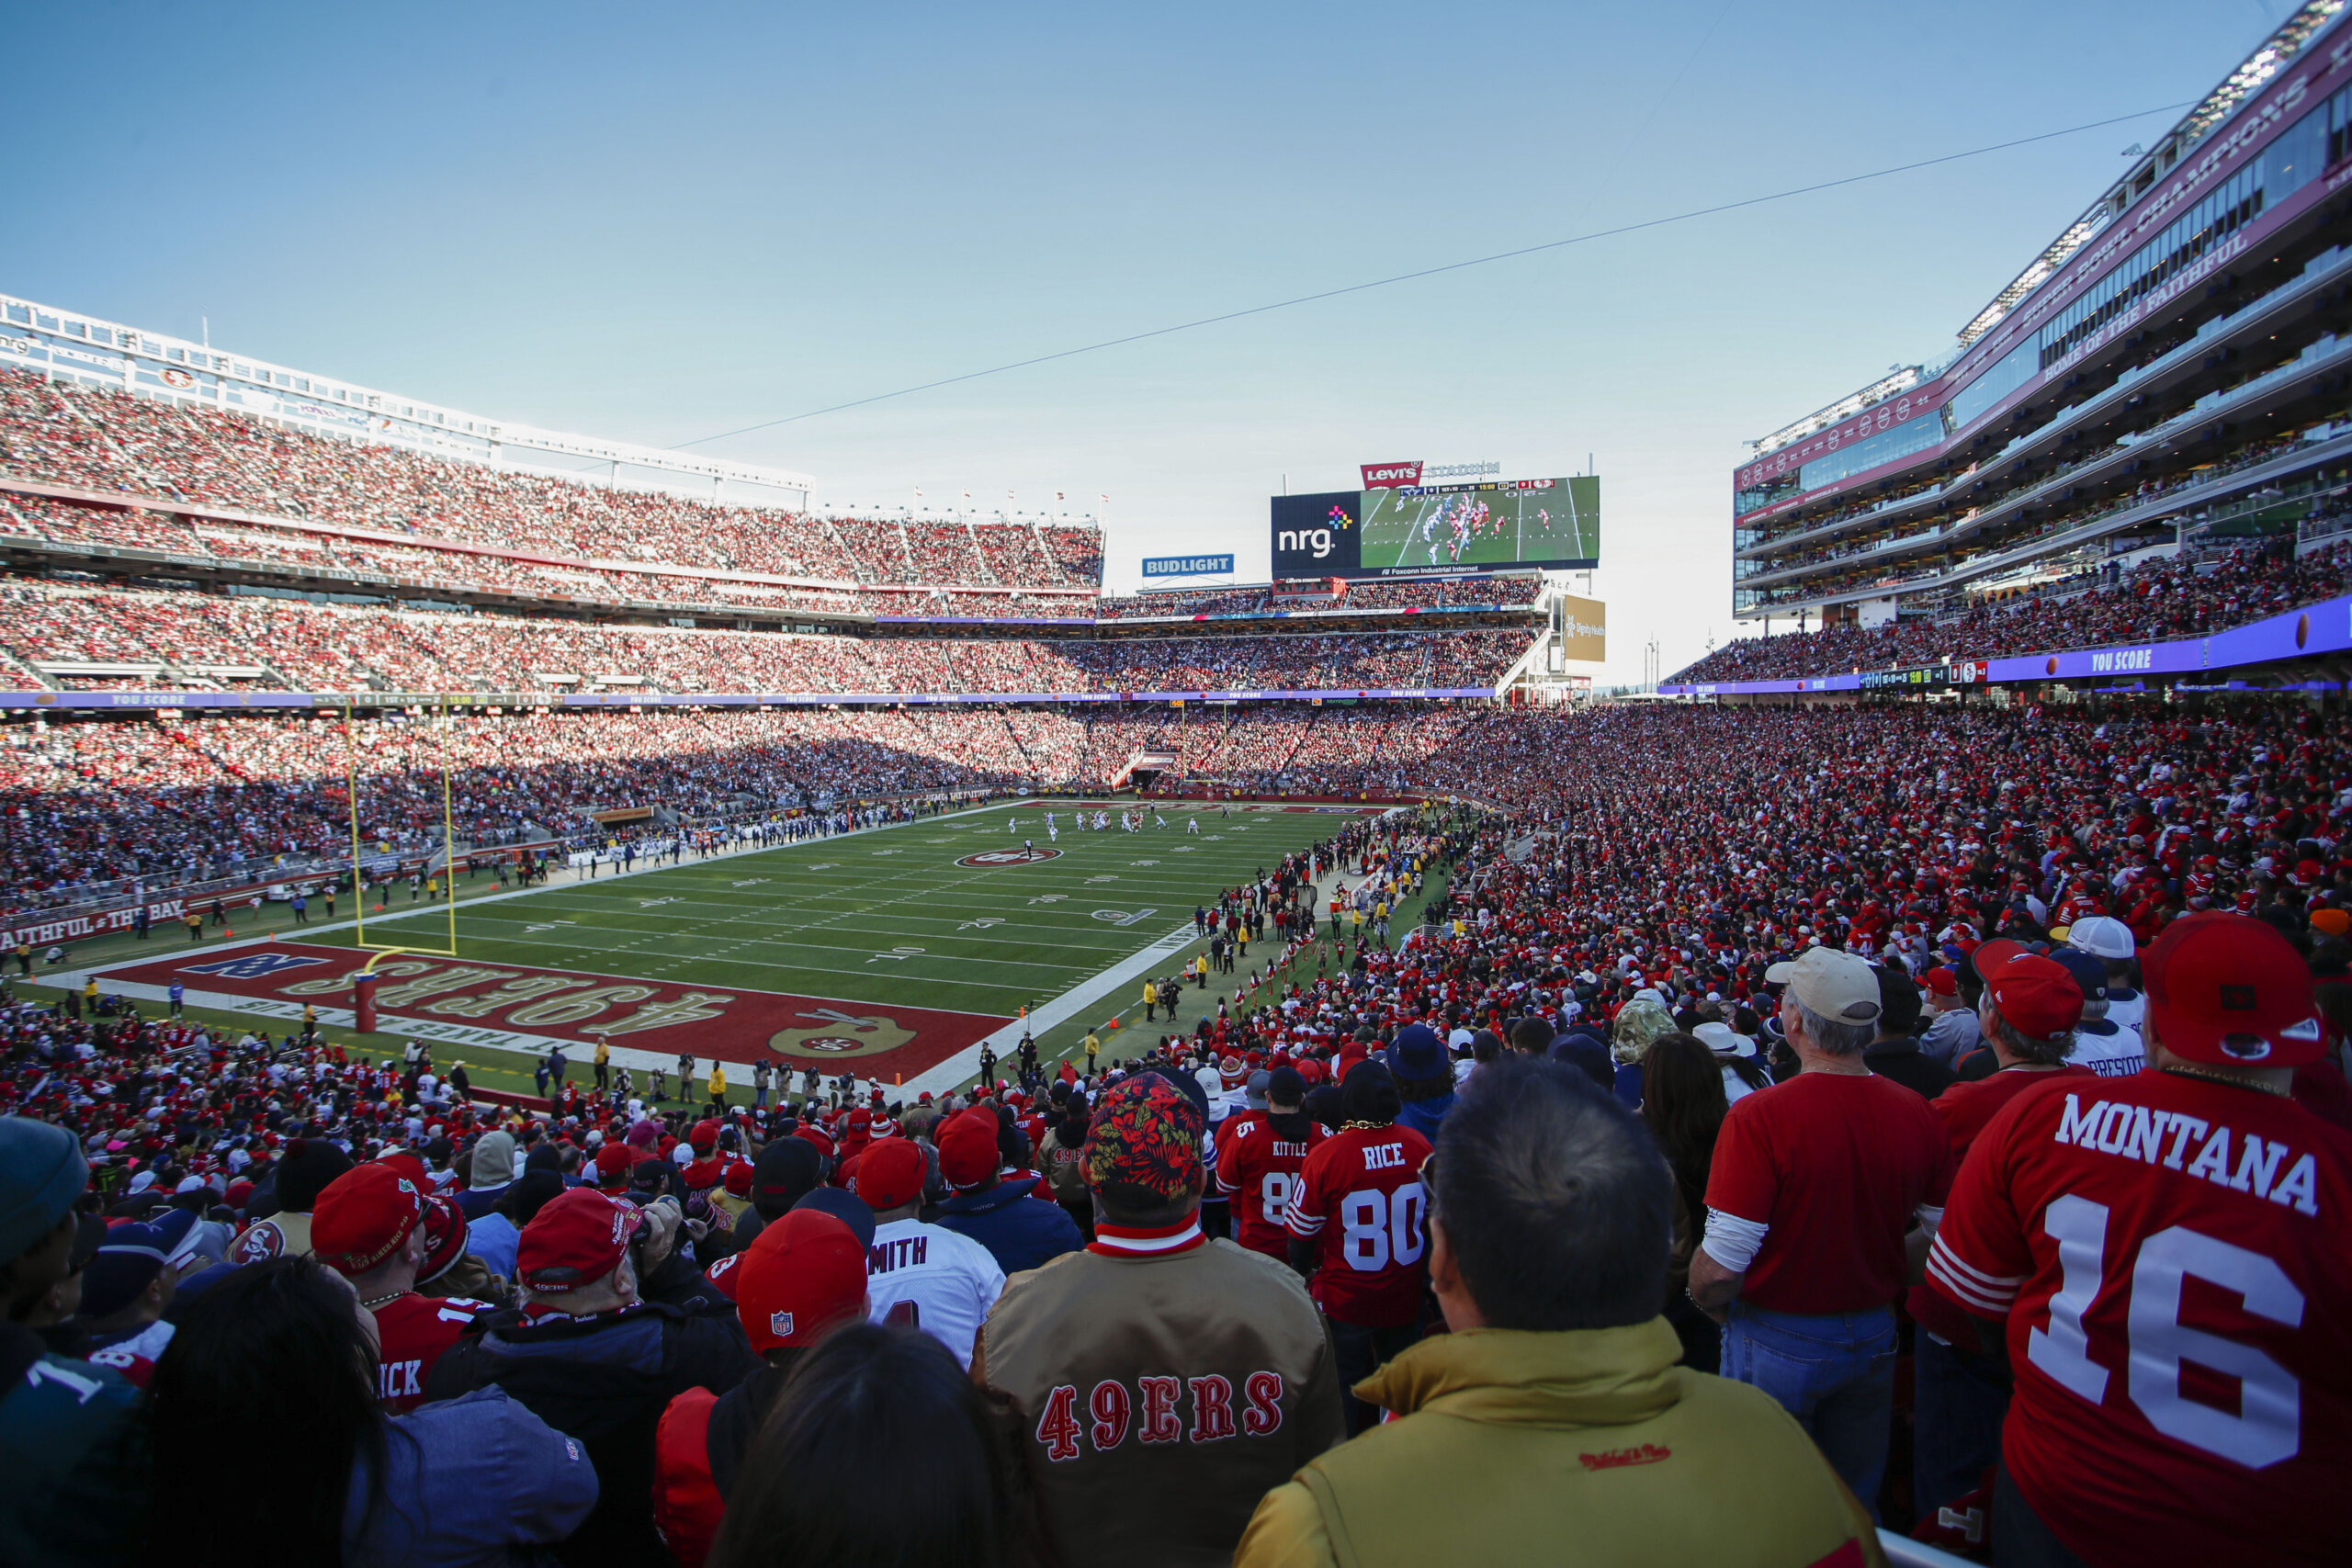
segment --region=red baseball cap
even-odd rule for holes
[[[1939,997],[1951,998],[1958,996],[1957,976],[1950,966],[1939,965],[1928,970],[1924,976],[1928,990]]]
[[[894,1138],[873,1143],[858,1159],[853,1183],[857,1195],[878,1213],[908,1204],[922,1195],[927,1176],[927,1165],[922,1151],[911,1140]]]
[[[638,1207],[586,1187],[567,1190],[542,1206],[524,1229],[517,1242],[516,1272],[519,1282],[535,1293],[559,1295],[611,1276],[646,1220]]]
[[[751,1193],[754,1167],[747,1161],[737,1160],[731,1163],[726,1168],[723,1179],[724,1189],[733,1197],[747,1198]]]
[[[441,1194],[427,1198],[423,1221],[427,1239],[427,1255],[418,1269],[418,1281],[428,1282],[451,1270],[466,1253],[469,1228],[465,1215],[455,1199]]]
[[[2282,934],[2264,922],[2237,913],[2209,910],[2177,919],[2141,957],[2154,1038],[2166,1050],[2186,1060],[2224,1066],[2292,1066],[2317,1060],[2324,1053],[2324,1034],[2314,1009],[2313,984],[2307,965]]]
[[[1969,960],[1980,978],[1988,979],[1993,969],[2019,956],[2030,956],[2031,952],[2022,944],[2008,939],[1996,939],[1975,945],[1968,953]]]
[[[946,1122],[936,1136],[942,1173],[950,1186],[965,1191],[985,1185],[999,1170],[999,1122],[992,1113],[976,1109],[964,1111]]]
[[[2018,954],[1991,966],[1984,976],[1985,989],[2002,1020],[2030,1039],[2045,1040],[2072,1032],[2080,1022],[2085,1001],[2084,991],[2070,973],[2052,960],[2020,951]]]
[[[765,1227],[744,1252],[733,1277],[738,1314],[754,1352],[761,1353],[781,1347],[811,1345],[836,1324],[865,1315],[867,1298],[867,1256],[851,1228],[839,1218],[814,1209],[796,1209]]]
[[[716,1121],[706,1120],[695,1124],[689,1133],[687,1142],[696,1151],[706,1151],[715,1147],[718,1139],[720,1128]]]
[[[593,1163],[595,1180],[599,1186],[626,1185],[635,1162],[632,1153],[626,1145],[608,1142],[600,1148]]]
[[[347,1275],[363,1274],[385,1262],[404,1244],[424,1215],[424,1194],[418,1184],[385,1162],[369,1162],[343,1172],[320,1191],[312,1208],[311,1246],[321,1262]]]

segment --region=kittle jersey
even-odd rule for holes
[[[1321,1239],[1320,1261],[1308,1289],[1319,1307],[1334,1321],[1367,1326],[1400,1326],[1412,1323],[1419,1313],[1425,1273],[1427,1195],[1418,1175],[1432,1148],[1427,1138],[1408,1127],[1346,1129],[1320,1143],[1304,1161],[1284,1216],[1291,1235]]]
[[[478,1314],[496,1310],[493,1303],[460,1297],[435,1298],[411,1292],[373,1311],[379,1335],[379,1400],[387,1414],[405,1415],[425,1402],[424,1382],[441,1355],[458,1340]]]
[[[2160,1071],[2024,1095],[1981,1134],[1961,1172],[1928,1263],[1929,1285],[1978,1316],[2003,1317],[2017,1388],[2003,1433],[2006,1465],[2036,1514],[2076,1554],[2096,1562],[2243,1562],[2253,1542],[2266,1563],[2352,1562],[2352,1514],[2330,1503],[2352,1463],[2352,1137],[2285,1099]]]
[[[1003,1290],[1006,1276],[986,1247],[951,1230],[908,1218],[877,1226],[868,1248],[868,1296],[871,1321],[922,1329],[940,1340],[968,1370],[974,1340],[987,1314]]]
[[[1277,1136],[1262,1111],[1228,1120],[1216,1169],[1217,1190],[1232,1201],[1237,1232],[1235,1239],[1248,1249],[1284,1261],[1290,1236],[1285,1214],[1308,1154],[1329,1135],[1321,1126],[1309,1121],[1304,1141],[1287,1141]]]

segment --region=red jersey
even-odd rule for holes
[[[438,1358],[459,1339],[477,1314],[496,1310],[494,1304],[468,1298],[434,1298],[410,1292],[373,1310],[379,1336],[379,1403],[388,1415],[406,1414],[424,1403],[424,1383]]]
[[[1304,1140],[1289,1141],[1279,1137],[1263,1113],[1252,1111],[1246,1120],[1238,1115],[1223,1123],[1216,1174],[1217,1190],[1232,1201],[1238,1245],[1283,1261],[1286,1259],[1290,1233],[1286,1224],[1287,1209],[1308,1155],[1329,1136],[1320,1124],[1302,1116],[1307,1129]]]
[[[1958,1179],[1928,1265],[1935,1290],[1981,1316],[2003,1318],[2017,1382],[2002,1438],[2006,1465],[2032,1509],[2071,1551],[2092,1561],[2230,1562],[2255,1551],[2267,1563],[2352,1562],[2352,1513],[2312,1502],[2330,1495],[2352,1462],[2352,1257],[2345,1220],[2352,1206],[2352,1137],[2283,1098],[2160,1071],[2023,1095],[1981,1134]]]
[[[1409,1325],[1419,1314],[1426,1267],[1426,1193],[1418,1175],[1432,1148],[1426,1137],[1408,1127],[1350,1128],[1319,1143],[1303,1163],[1283,1216],[1290,1235],[1321,1239],[1320,1262],[1308,1286],[1315,1302],[1334,1321],[1375,1327]]]
[[[1955,1168],[1962,1162],[1981,1132],[2017,1098],[2054,1082],[2077,1080],[2096,1077],[2088,1067],[2068,1065],[2052,1069],[2013,1067],[1996,1071],[1982,1080],[1955,1082],[1929,1105],[1947,1128]],[[1980,1354],[1980,1343],[1968,1314],[1926,1284],[1912,1286],[1905,1299],[1906,1310],[1922,1327],[1971,1356]]]
[[[1735,1102],[1718,1135],[1705,1201],[1709,1209],[1769,1226],[1741,1285],[1742,1300],[1765,1310],[1801,1314],[1855,1314],[1886,1306],[1903,1293],[1908,1274],[1904,1237],[1917,1208],[1940,1205],[1950,1187],[1954,1164],[1943,1125],[1920,1095],[1877,1075],[1808,1072]]]

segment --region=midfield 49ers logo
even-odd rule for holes
[[[960,866],[981,868],[1023,864],[1057,858],[1064,852],[1057,849],[1029,847],[988,851],[960,858],[955,863]]]
[[[855,1016],[830,1008],[822,1008],[797,1015],[815,1021],[815,1027],[781,1030],[771,1036],[767,1046],[778,1054],[804,1058],[838,1059],[876,1055],[901,1047],[915,1039],[915,1032],[901,1025],[888,1016]]]

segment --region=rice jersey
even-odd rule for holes
[[[2284,1098],[2161,1070],[2021,1096],[1980,1134],[1960,1174],[1928,1259],[1929,1284],[1978,1316],[2003,1318],[2017,1387],[2002,1436],[2006,1466],[2027,1502],[2068,1548],[2093,1562],[2242,1562],[2254,1542],[2266,1563],[2352,1562],[2352,1512],[2325,1505],[2352,1462],[2352,1251],[2345,1222],[2352,1198],[2352,1137]]]
[[[1262,1112],[1229,1119],[1221,1130],[1225,1134],[1216,1166],[1217,1190],[1232,1201],[1237,1241],[1246,1248],[1280,1259],[1287,1258],[1289,1238],[1285,1214],[1303,1168],[1311,1152],[1329,1136],[1320,1125],[1306,1118],[1307,1133],[1303,1140],[1286,1140],[1277,1135],[1271,1122]]]
[[[1306,1156],[1283,1217],[1292,1235],[1321,1239],[1319,1263],[1308,1287],[1318,1306],[1334,1321],[1374,1327],[1407,1325],[1418,1317],[1426,1271],[1426,1194],[1419,1171],[1432,1150],[1428,1139],[1408,1126],[1350,1127],[1325,1140]]]

